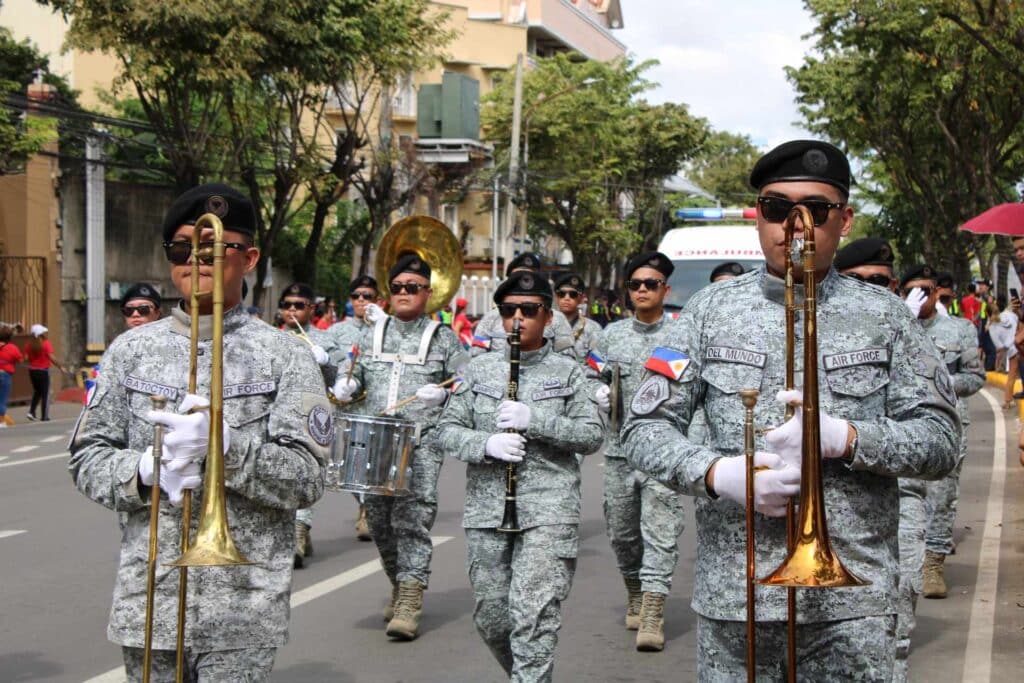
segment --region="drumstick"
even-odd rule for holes
[[[301,325],[297,320],[296,316],[292,313],[289,313],[290,318],[292,323],[296,326],[299,336],[307,342],[311,347],[314,346],[314,342],[310,339]]]
[[[394,411],[411,403],[417,399],[417,395],[412,395],[386,408],[377,415],[383,416],[390,412]],[[458,380],[458,376],[456,375],[436,385],[439,388],[445,388]]]
[[[359,350],[357,345],[354,345],[355,352],[349,359],[349,367],[347,373],[347,380],[351,381],[354,368],[356,360],[359,354]]]

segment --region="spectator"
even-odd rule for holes
[[[1000,310],[990,292],[993,283],[987,280],[982,280],[977,283],[976,290],[979,303],[979,346],[982,351],[986,371],[992,371],[996,369],[996,349],[990,335],[990,323],[993,318],[998,316]]]
[[[47,338],[48,328],[38,323],[31,326],[32,339],[25,345],[25,351],[29,364],[29,371],[33,392],[30,409],[27,415],[29,420],[36,421],[36,406],[41,406],[41,421],[49,421],[49,409],[48,404],[50,379],[49,374],[51,365],[60,366],[53,357],[54,350],[52,344]]]
[[[1018,374],[1017,363],[1017,350],[1014,343],[1018,323],[1018,319],[1011,309],[1005,296],[1000,295],[997,304],[999,311],[998,316],[992,314],[989,331],[995,350],[995,367],[998,372],[1007,372],[1007,379],[1005,383],[1003,409],[1011,407],[1014,381]]]
[[[464,298],[458,298],[456,301],[456,309],[454,317],[452,321],[452,328],[458,337],[464,348],[468,349],[471,346],[473,326],[465,312],[469,302]]]
[[[15,329],[6,325],[0,325],[0,429],[7,428],[6,408],[16,364],[22,361],[23,357],[17,345],[10,343]]]
[[[979,324],[980,303],[975,295],[976,287],[972,282],[967,288],[967,294],[961,298],[961,303],[962,315],[965,319],[970,320],[977,328]]]

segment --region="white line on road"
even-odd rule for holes
[[[1001,537],[1003,517],[1004,486],[1006,471],[1006,430],[1005,421],[998,401],[986,390],[979,392],[989,404],[994,416],[994,448],[984,528],[978,564],[978,570],[970,616],[962,679],[965,683],[986,682],[991,679],[992,651]]]
[[[335,591],[382,570],[382,566],[379,559],[374,559],[347,570],[335,576],[319,582],[292,594],[290,602],[293,609]],[[83,683],[125,683],[124,667],[119,667],[89,679]],[[435,548],[453,539],[451,536],[436,536],[431,538]]]
[[[9,456],[0,456],[0,462],[1,462],[8,459]]]
[[[13,454],[18,453],[23,453],[38,449],[40,447],[37,445],[27,445],[14,449],[9,452]]]
[[[39,440],[43,443],[51,443],[59,441],[66,439],[66,435],[60,434],[49,437]]]
[[[0,530],[0,539],[16,536],[22,534],[27,533],[27,530]]]
[[[67,459],[70,455],[66,452],[58,454],[43,456],[21,460],[17,460],[10,462],[0,463],[0,468],[22,465],[51,460],[59,458],[63,458]]]

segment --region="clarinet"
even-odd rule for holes
[[[517,533],[522,530],[518,527],[517,512],[517,484],[516,467],[514,463],[508,462],[506,468],[505,505],[503,519],[497,530],[501,532],[512,533]],[[512,330],[508,337],[509,357],[510,367],[507,391],[507,399],[511,401],[517,401],[518,397],[521,341],[520,336],[520,319],[514,319]],[[516,431],[509,428],[509,432]]]

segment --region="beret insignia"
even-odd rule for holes
[[[824,172],[828,166],[828,159],[825,153],[819,149],[809,149],[803,156],[802,162],[805,169],[812,174],[819,174]]]
[[[227,200],[223,197],[219,195],[211,195],[206,202],[206,211],[212,213],[220,218],[224,218],[227,215],[229,207]]]
[[[525,275],[520,278],[520,284],[523,288],[528,289],[532,289],[534,286],[534,280],[532,276],[528,275]]]
[[[879,249],[878,255],[880,259],[885,260],[890,260],[892,257],[892,253],[890,248],[887,244],[883,244]]]

